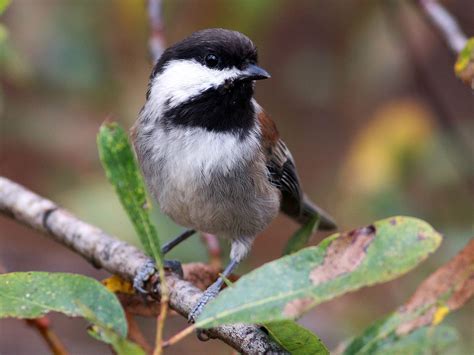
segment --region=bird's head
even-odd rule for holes
[[[257,65],[257,49],[251,40],[246,36],[238,32],[224,29],[206,29],[194,33],[188,37],[170,47],[165,51],[156,64],[151,75],[147,99],[162,113],[169,113],[177,124],[209,119],[211,123],[203,123],[211,126],[212,130],[220,130],[215,126],[226,125],[222,116],[237,115],[241,111],[248,110],[254,92],[254,81],[269,78],[269,74]],[[204,122],[194,122],[200,125]],[[216,117],[212,119],[213,112]]]

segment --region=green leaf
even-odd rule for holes
[[[296,231],[287,243],[283,252],[283,255],[291,254],[300,250],[304,248],[307,244],[311,236],[317,229],[320,221],[319,215],[316,215],[309,221],[303,226]]]
[[[317,246],[308,248],[266,264],[243,277],[230,288],[223,290],[221,294],[204,309],[196,324],[200,328],[207,328],[230,323],[262,323],[279,320],[296,318],[315,305],[359,288],[391,280],[407,272],[416,266],[438,247],[441,241],[441,235],[425,222],[411,217],[394,217],[376,222],[372,225],[347,233],[337,234],[327,238]]]
[[[120,337],[115,333],[109,330],[97,327],[93,327],[92,329],[89,329],[89,334],[96,339],[111,345],[116,353],[119,355],[146,355],[145,351],[138,345],[130,341],[125,338]]]
[[[456,330],[450,327],[444,326],[437,326],[433,327],[426,327],[418,329],[407,336],[403,337],[397,341],[389,341],[383,344],[376,350],[375,354],[379,355],[404,354],[418,355],[431,354],[449,354],[454,355],[453,348],[459,340],[459,336]]]
[[[95,325],[88,328],[88,332],[90,336],[97,340],[110,344],[118,355],[144,355],[145,353],[143,349],[138,345],[126,339],[125,337],[121,336],[115,331],[99,320],[92,311],[86,305],[80,305],[85,318]]]
[[[407,354],[414,355],[437,354],[456,354],[454,347],[458,342],[459,336],[456,330],[450,327],[442,326],[421,327],[405,336],[398,336],[394,333],[378,342],[372,343],[368,346],[358,349],[350,347],[344,351],[344,355],[362,355],[366,354],[377,355],[386,355]]]
[[[149,212],[149,202],[147,198],[145,185],[127,135],[123,129],[116,123],[104,123],[101,127],[97,139],[98,148],[101,161],[109,180],[114,187],[124,208],[129,216],[144,248],[148,255],[152,256],[159,265],[162,265],[162,257],[160,243],[156,230],[150,219]]]
[[[263,324],[274,339],[285,349],[292,354],[329,354],[329,351],[319,338],[313,333],[292,320],[285,320],[273,322]],[[320,220],[319,215],[316,215],[304,225],[298,229],[288,241],[282,255],[287,255],[292,254],[304,248],[307,244],[313,233],[317,230]]]
[[[0,0],[0,15],[3,14],[3,13],[10,4],[11,2],[11,0]]]
[[[277,342],[292,355],[303,355],[307,354],[318,355],[329,355],[329,351],[321,340],[312,332],[292,320],[286,320],[282,321],[279,321],[267,323],[264,326],[269,332],[272,338]]]
[[[78,316],[89,318],[83,309],[88,309],[100,323],[115,331],[120,337],[125,337],[127,333],[127,325],[124,312],[116,296],[110,292],[99,282],[94,279],[80,275],[61,273],[33,272],[16,272],[0,275],[0,318],[10,317],[21,318],[37,318],[51,311],[60,312],[69,316]]]
[[[467,41],[465,46],[461,51],[458,56],[457,60],[455,64],[455,70],[458,75],[464,70],[465,70],[471,61],[474,60],[474,37],[472,38],[471,38]]]

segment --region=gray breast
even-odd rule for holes
[[[266,173],[265,159],[257,140],[259,132],[255,132],[243,140],[230,134],[214,133],[198,128],[173,130],[171,133],[158,128],[150,137],[136,137],[135,146],[149,187],[157,199],[161,209],[177,223],[183,226],[233,239],[244,236],[254,236],[263,230],[278,213],[280,202],[279,191],[269,183]],[[148,139],[152,139],[154,144],[143,143]]]

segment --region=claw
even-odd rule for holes
[[[141,294],[146,296],[150,293],[145,288],[146,283],[149,281],[150,277],[156,273],[156,267],[154,262],[150,259],[144,264],[140,268],[135,277],[133,281],[133,286],[136,291]],[[172,272],[178,274],[183,279],[183,271],[181,263],[177,260],[164,260],[164,268]]]
[[[133,282],[133,286],[135,290],[139,293],[143,295],[147,295],[149,292],[145,289],[145,285],[149,279],[156,271],[155,266],[155,264],[150,258],[146,263],[142,265],[134,278]]]
[[[164,264],[163,266],[165,270],[168,270],[174,273],[179,275],[180,279],[184,277],[184,274],[181,263],[177,260],[164,260]],[[160,280],[158,278],[154,284],[152,289],[153,293],[157,294],[159,291]]]

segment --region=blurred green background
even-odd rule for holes
[[[215,0],[173,1],[164,1],[165,40],[170,44],[201,28],[224,27],[242,31],[254,40],[259,49],[260,64],[272,74],[272,79],[257,84],[257,99],[277,123],[281,134],[292,151],[306,192],[335,217],[342,230],[364,225],[378,219],[397,214],[417,216],[426,220],[445,235],[445,240],[438,252],[411,273],[395,281],[353,293],[321,305],[301,319],[301,323],[318,334],[331,348],[405,302],[422,280],[461,249],[474,234],[474,98],[471,91],[453,76],[454,57],[409,1],[327,0]],[[125,240],[136,243],[133,230],[100,166],[95,141],[99,125],[109,115],[128,128],[132,125],[144,101],[151,64],[148,52],[149,30],[145,2],[141,0],[14,0],[0,20],[7,29],[7,37],[0,40],[0,173],[59,203],[82,218]],[[99,278],[107,277],[106,273],[95,269],[72,252],[4,218],[0,218],[0,262],[10,271],[43,270],[81,273]],[[241,273],[279,257],[287,239],[298,226],[282,215],[257,240],[251,255],[240,269]],[[48,354],[41,338],[21,320],[0,320],[0,354]],[[105,346],[87,336],[85,321],[53,315],[53,326],[73,354],[92,354],[106,351]],[[469,353],[473,348],[474,305],[472,301],[461,310],[447,317],[446,322],[455,326],[461,333],[461,352]],[[192,336],[166,351],[170,354],[231,354],[231,349],[216,340],[203,344]],[[450,0],[443,2],[459,21],[465,33],[474,35],[474,2],[470,0]],[[206,250],[197,237],[177,248],[172,256],[185,261],[207,260]],[[156,211],[156,219],[162,238],[172,238],[180,229]],[[171,316],[166,332],[167,337],[185,326],[185,319]],[[143,319],[146,334],[152,336],[154,320]],[[311,242],[316,244],[324,235],[317,235]]]

